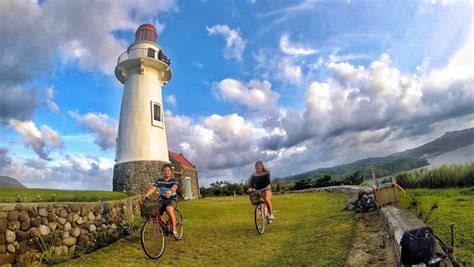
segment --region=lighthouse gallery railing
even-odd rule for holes
[[[135,48],[127,51],[126,51],[119,56],[117,61],[117,65],[122,62],[129,59],[140,58],[146,57],[149,58],[153,58],[164,63],[169,66],[171,65],[171,60],[163,54],[161,50],[157,51],[151,48]]]

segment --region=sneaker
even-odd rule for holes
[[[268,215],[267,218],[268,223],[271,224],[274,218],[273,213],[272,213]]]
[[[172,232],[174,239],[179,240],[179,236],[177,232],[178,231],[172,231]]]

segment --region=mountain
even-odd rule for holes
[[[450,152],[455,151],[463,151],[465,147],[471,147],[474,143],[474,128],[470,128],[463,130],[448,132],[435,140],[418,147],[401,152],[394,153],[384,157],[378,157],[363,159],[350,163],[327,168],[321,168],[291,176],[280,178],[276,178],[275,181],[292,182],[303,179],[308,179],[316,180],[327,173],[335,179],[345,177],[357,171],[358,171],[366,178],[371,178],[371,167],[373,166],[375,174],[379,177],[395,173],[409,170],[429,165],[433,158],[440,158]],[[468,155],[466,152],[462,155]]]
[[[17,180],[14,178],[6,176],[1,176],[0,174],[0,188],[27,188]]]

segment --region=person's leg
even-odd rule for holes
[[[272,205],[272,201],[271,203],[272,197],[272,192],[269,190],[267,190],[263,192],[263,198],[269,212],[269,214],[273,214]]]
[[[176,231],[176,218],[174,212],[174,207],[172,205],[168,205],[166,208],[166,211],[170,220],[171,225],[172,227],[172,231]]]

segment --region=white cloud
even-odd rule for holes
[[[228,78],[217,83],[216,87],[219,98],[232,103],[238,103],[254,110],[276,110],[279,94],[271,89],[271,83],[267,81],[250,80],[247,84],[234,79]]]
[[[286,54],[293,56],[305,56],[314,54],[318,53],[318,51],[309,47],[299,44],[294,44],[290,43],[288,34],[285,34],[281,36],[280,41],[280,50]]]
[[[55,131],[46,125],[42,125],[41,132],[32,121],[21,121],[13,119],[10,119],[8,125],[12,128],[19,134],[23,137],[24,142],[25,146],[30,147],[43,159],[50,160],[49,155],[51,150],[64,147],[64,143],[60,135]]]
[[[283,59],[281,62],[280,66],[282,74],[284,78],[283,79],[289,82],[297,85],[301,83],[303,76],[301,66],[293,64],[289,59]]]
[[[177,106],[177,101],[174,95],[168,95],[166,99],[167,103],[168,103],[175,107]]]
[[[59,106],[53,101],[55,93],[53,87],[51,86],[46,89],[46,100],[48,108],[52,111],[56,113],[58,113],[60,110]]]
[[[245,41],[240,35],[239,29],[232,29],[227,25],[222,25],[218,24],[220,25],[215,25],[210,28],[206,26],[209,35],[213,35],[216,34],[220,35],[224,37],[226,41],[226,45],[224,49],[224,56],[227,60],[233,58],[239,61],[243,60],[242,59],[242,55],[246,47]]]
[[[81,115],[76,112],[69,111],[69,115],[72,117],[84,128],[89,131],[95,134],[96,138],[94,142],[96,144],[103,150],[115,147],[118,129],[118,122],[114,119],[110,117],[106,114],[98,113],[88,113],[84,115]]]

